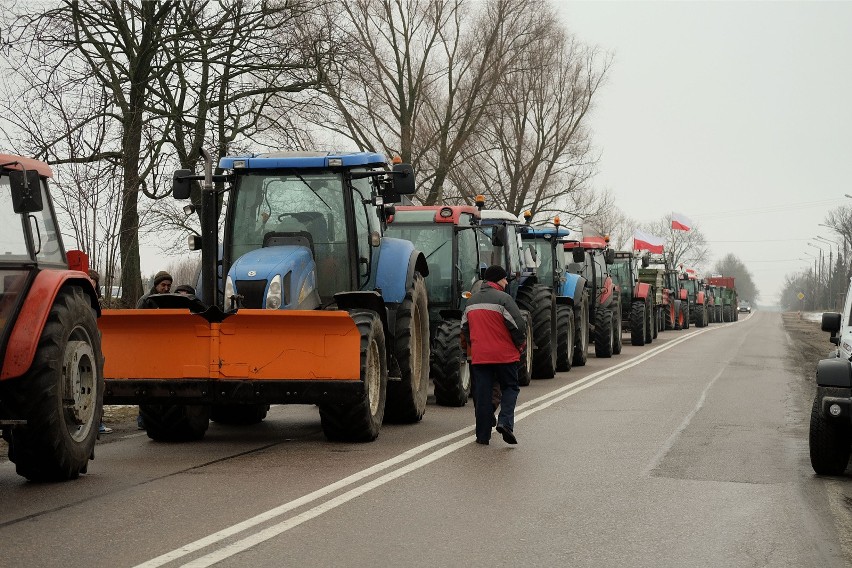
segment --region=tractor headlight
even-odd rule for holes
[[[232,279],[229,274],[226,279],[224,291],[225,303],[227,310],[232,306],[232,299],[235,295],[235,291]]]
[[[266,309],[279,309],[282,305],[282,287],[280,275],[275,275],[272,279],[269,285],[266,297]]]
[[[314,278],[312,273],[305,280],[299,292],[298,300],[298,304],[301,305],[315,289],[315,283]]]

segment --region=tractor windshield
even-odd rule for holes
[[[395,222],[388,225],[384,236],[402,239],[412,242],[416,248],[424,254],[429,268],[429,274],[426,280],[428,295],[430,304],[437,304],[448,305],[451,300],[452,287],[453,247],[453,225],[446,224],[440,225],[433,224],[425,225],[417,225]],[[429,213],[433,218],[435,213]]]
[[[294,233],[305,232],[310,234],[316,256],[318,287],[320,297],[331,297],[335,293],[348,288],[351,278],[347,239],[345,202],[342,177],[338,174],[325,172],[296,174],[263,173],[239,175],[235,187],[236,198],[232,211],[232,222],[227,225],[233,232],[228,239],[231,263],[247,252],[262,247],[265,236],[271,233]]]
[[[630,264],[628,259],[617,258],[615,262],[609,266],[609,272],[614,281],[623,289],[632,287],[633,282],[631,282],[632,277],[630,271]]]
[[[698,289],[697,280],[680,280],[680,284],[683,288],[687,290],[689,296],[692,297],[695,295]]]
[[[542,284],[548,287],[553,287],[554,283],[554,260],[552,239],[537,238],[535,239],[523,239],[523,247],[522,260],[525,271],[535,271],[538,281]]]

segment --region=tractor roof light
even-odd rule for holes
[[[528,225],[531,223],[532,215],[531,211],[530,210],[526,210],[523,214],[525,220]]]
[[[481,194],[477,194],[475,198],[475,205],[481,210],[485,205],[485,196]]]
[[[557,217],[554,217],[553,222],[556,227],[559,227],[561,223],[559,216],[555,216]]]
[[[394,155],[391,160],[392,164],[401,164],[402,162],[402,160],[400,156],[398,155]]]
[[[245,160],[234,160],[232,165],[234,169],[242,168],[246,168],[247,166],[247,161]]]
[[[440,217],[445,218],[447,218],[452,217],[453,213],[452,209],[448,207],[445,207],[440,210]]]
[[[342,158],[329,158],[328,161],[328,166],[331,167],[340,167],[344,164]]]

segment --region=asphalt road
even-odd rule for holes
[[[458,410],[431,405],[420,425],[385,426],[377,442],[357,446],[325,442],[314,406],[276,406],[263,424],[245,428],[212,425],[204,441],[186,444],[154,443],[141,432],[124,433],[100,443],[88,474],[71,483],[42,485],[25,482],[7,461],[0,464],[0,566],[82,567],[157,566],[767,566],[816,567],[847,566],[850,556],[850,477],[818,478],[807,460],[808,402],[799,372],[790,360],[791,345],[778,314],[758,312],[733,324],[663,333],[652,345],[640,348],[625,345],[624,353],[609,360],[590,357],[588,366],[522,388],[517,417],[518,446],[506,446],[496,433],[489,447],[473,444],[473,405]]]

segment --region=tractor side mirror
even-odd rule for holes
[[[32,213],[41,211],[45,208],[42,200],[41,183],[38,172],[34,170],[26,171],[10,171],[9,178],[14,213]]]
[[[410,195],[416,192],[414,169],[410,164],[403,163],[393,164],[393,191],[399,195]]]
[[[572,260],[577,263],[583,263],[585,260],[585,253],[584,249],[578,246],[572,249]]]
[[[644,255],[641,260],[641,264],[642,268],[647,268],[650,264],[650,259],[648,255]]]
[[[193,171],[183,169],[185,170],[176,170],[173,175],[173,197],[177,200],[184,200],[189,198],[191,193],[191,181],[190,177],[194,175]]]
[[[610,265],[614,263],[615,261],[615,251],[612,249],[606,249],[604,253],[604,259],[606,264]]]

